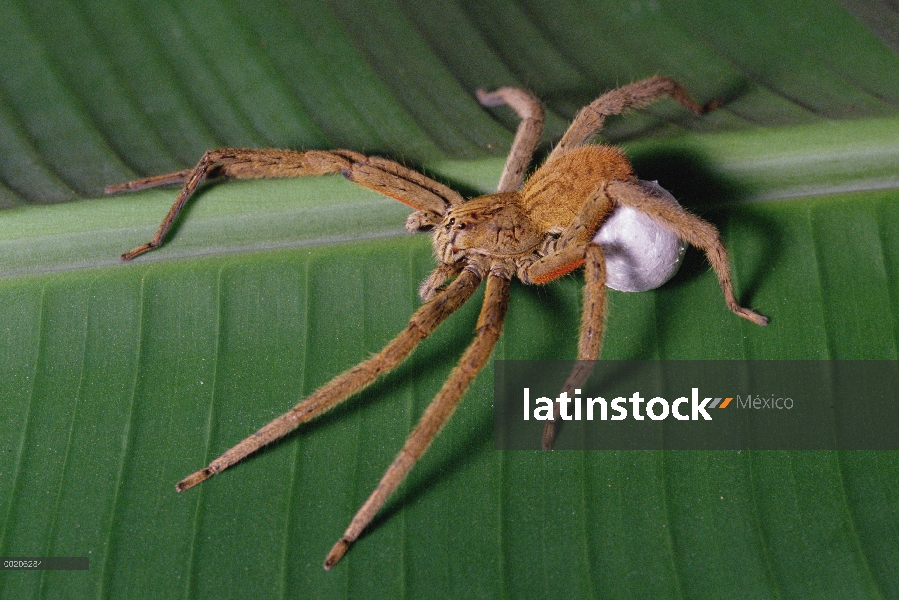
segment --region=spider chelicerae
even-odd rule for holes
[[[593,237],[617,207],[632,207],[706,254],[717,276],[729,310],[761,326],[769,319],[738,304],[733,290],[726,252],[716,228],[670,201],[659,189],[638,180],[627,157],[614,146],[588,144],[589,139],[600,130],[606,117],[669,96],[694,113],[703,114],[718,104],[698,105],[676,81],[656,76],[610,91],[581,110],[544,164],[524,180],[543,129],[544,114],[538,99],[522,89],[502,88],[490,93],[478,91],[478,100],[485,106],[508,105],[522,118],[496,192],[467,200],[448,187],[393,161],[346,150],[322,151],[231,149],[208,150],[194,168],[108,187],[107,193],[139,190],[167,184],[182,184],[182,189],[152,240],[122,255],[123,261],[132,259],[160,245],[180,211],[204,180],[219,177],[237,179],[342,174],[349,180],[414,208],[405,225],[411,231],[432,230],[434,251],[439,263],[419,289],[424,304],[413,314],[406,329],[372,357],[342,373],[286,412],[175,486],[179,492],[192,487],[339,404],[403,361],[416,346],[469,298],[486,278],[486,291],[474,338],[377,486],[327,556],[324,565],[327,570],[340,560],[413,467],[454,411],[471,381],[486,363],[502,329],[512,276],[528,284],[545,284],[583,266],[585,281],[577,365],[564,386],[569,392],[586,380],[589,362],[599,358],[606,307],[606,261],[602,246]],[[551,448],[555,435],[555,420],[549,420],[544,430],[543,447]]]

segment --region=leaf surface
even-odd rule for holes
[[[577,109],[614,85],[660,72],[678,78],[701,99],[724,96],[725,108],[699,119],[669,101],[609,122],[605,139],[624,144],[643,179],[655,179],[723,231],[741,301],[772,317],[762,329],[729,314],[706,262],[693,250],[676,279],[654,293],[611,293],[603,357],[635,359],[896,359],[899,336],[899,127],[896,47],[890,29],[872,25],[865,3],[813,0],[742,7],[723,3],[630,2],[611,9],[599,3],[314,3],[295,7],[276,2],[122,3],[8,2],[0,9],[0,204],[0,327],[0,556],[89,556],[90,571],[3,571],[0,597],[426,597],[801,598],[896,597],[899,589],[899,454],[892,452],[498,452],[491,447],[492,368],[479,375],[456,415],[343,563],[327,574],[320,563],[376,483],[471,338],[481,295],[475,296],[399,369],[324,417],[193,490],[176,495],[173,484],[393,338],[419,304],[415,290],[434,265],[428,238],[403,233],[406,208],[334,177],[212,185],[197,195],[163,247],[129,264],[119,264],[118,254],[150,238],[176,193],[168,189],[100,199],[103,185],[186,167],[212,146],[343,147],[391,155],[473,196],[494,189],[516,122],[508,111],[478,107],[474,88],[525,84],[547,101],[549,144]],[[516,284],[496,358],[571,358],[575,355],[581,276],[538,288]]]

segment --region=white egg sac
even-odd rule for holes
[[[593,239],[601,245],[605,253],[607,274],[607,286],[620,291],[634,292],[651,290],[661,286],[676,273],[683,259],[687,244],[671,230],[640,211],[626,206],[618,206],[604,223]],[[638,183],[655,196],[679,206],[674,197],[655,182],[642,181]]]

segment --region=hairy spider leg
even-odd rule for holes
[[[479,101],[483,106],[497,106],[505,104],[512,108],[522,120],[519,125],[499,182],[498,191],[502,192],[518,190],[523,184],[525,176],[543,131],[545,115],[539,100],[532,94],[519,88],[504,87],[491,92],[480,89],[475,92]]]
[[[294,430],[300,425],[321,415],[372,383],[377,378],[393,369],[409,355],[421,341],[436,329],[448,316],[454,312],[475,292],[484,275],[479,268],[473,267],[465,270],[445,289],[414,313],[405,329],[376,355],[338,375],[295,406],[231,448],[214,460],[206,467],[186,477],[176,485],[176,490],[180,492],[188,489],[231,466],[264,446]]]
[[[375,489],[356,514],[345,532],[328,554],[324,563],[324,569],[330,569],[338,562],[371,521],[389,497],[404,479],[454,412],[470,383],[486,363],[501,333],[509,297],[509,279],[491,273],[488,277],[483,305],[476,325],[476,336],[408,438],[399,454],[387,470]]]
[[[177,184],[184,184],[189,178],[195,168],[190,168],[170,173],[148,177],[120,184],[106,186],[104,189],[104,194],[112,194],[122,192],[138,191],[161,186]]]
[[[563,386],[562,391],[572,398],[576,395],[575,390],[583,388],[592,373],[595,361],[599,359],[604,331],[605,320],[607,312],[606,289],[606,265],[603,250],[600,245],[590,242],[586,247],[584,266],[585,283],[583,289],[583,300],[577,360]],[[552,449],[556,436],[560,413],[560,403],[553,403],[553,417],[545,423],[540,446],[545,450]]]
[[[548,269],[547,276],[557,277],[583,265],[585,280],[583,291],[582,310],[577,360],[561,391],[574,396],[574,390],[583,387],[592,372],[593,362],[599,359],[606,313],[606,269],[604,253],[601,246],[591,241],[584,244],[572,244],[558,252],[547,256],[559,261],[564,266],[553,269],[551,265],[539,265]],[[551,449],[556,436],[556,423],[559,416],[560,406],[555,402],[552,419],[545,422],[541,445],[545,449]],[[550,280],[535,279],[535,283],[543,283]]]
[[[720,106],[720,100],[713,100],[703,106],[695,102],[681,85],[670,78],[659,76],[654,76],[610,91],[580,110],[562,138],[552,151],[550,158],[568,151],[584,144],[601,129],[607,116],[619,114],[629,109],[642,108],[668,95],[695,114],[700,115]]]
[[[121,260],[130,260],[160,245],[183,207],[205,179],[216,177],[243,179],[311,176],[341,173],[349,180],[406,204],[421,213],[432,215],[428,220],[435,222],[446,212],[447,206],[462,202],[461,196],[449,188],[397,163],[378,157],[370,157],[347,150],[301,152],[297,151],[224,148],[206,152],[195,168],[164,175],[142,179],[106,188],[106,192],[133,191],[174,183],[184,183],[180,193],[151,241],[123,254]]]
[[[737,315],[761,326],[768,325],[768,318],[738,304],[732,283],[726,249],[721,241],[720,234],[713,225],[677,206],[665,201],[637,184],[617,181],[608,183],[606,191],[614,202],[636,208],[670,229],[683,240],[703,251],[717,276],[728,308]]]
[[[561,390],[573,397],[574,390],[584,386],[592,371],[593,361],[598,360],[601,348],[606,310],[606,269],[604,253],[601,246],[591,241],[595,232],[614,207],[606,192],[607,183],[603,182],[588,198],[573,221],[562,233],[557,242],[555,251],[535,262],[520,275],[538,284],[547,283],[583,265],[585,280],[577,361]],[[553,418],[545,423],[541,444],[544,449],[551,449],[556,436],[560,405],[554,403]]]

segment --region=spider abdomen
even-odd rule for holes
[[[521,204],[532,220],[543,231],[560,230],[572,222],[583,204],[603,181],[637,181],[633,169],[624,153],[616,147],[601,145],[589,145],[580,147],[550,159],[529,178],[522,190]]]

